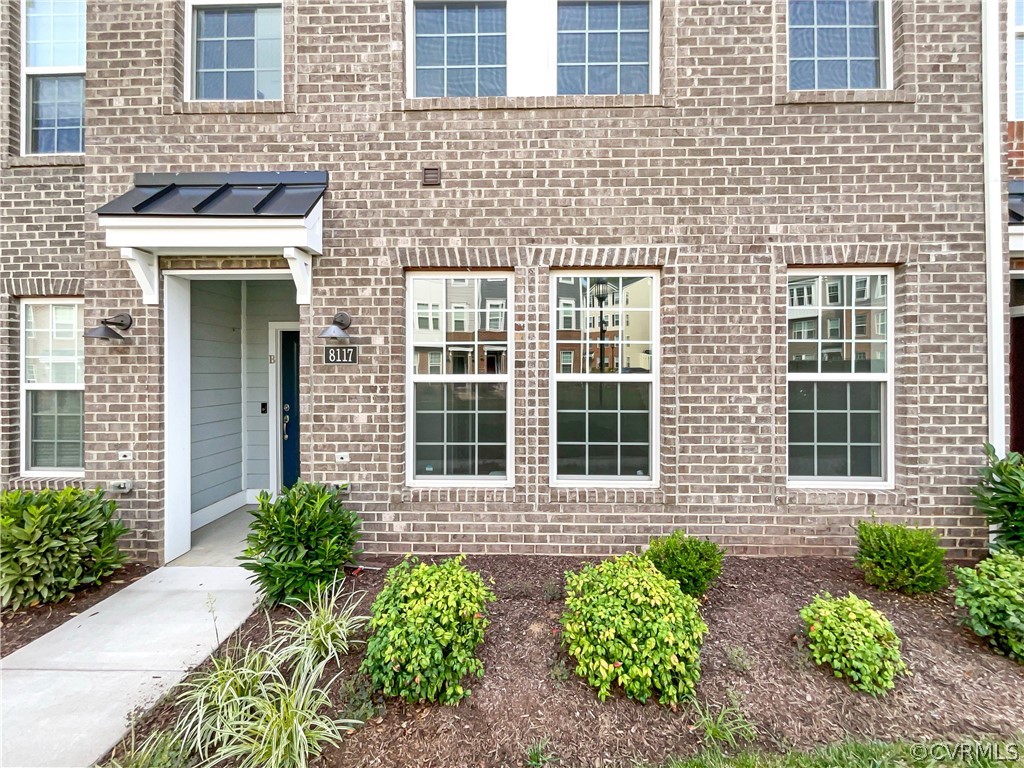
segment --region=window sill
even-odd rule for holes
[[[189,100],[191,101],[176,101],[164,114],[283,114],[295,111],[283,100],[259,100],[217,101]]]
[[[660,482],[653,480],[631,482],[623,480],[610,480],[584,479],[562,480],[553,479],[549,482],[550,488],[557,489],[584,490],[593,489],[630,490],[656,490],[660,488]]]
[[[829,90],[813,90],[786,91],[776,96],[775,104],[832,104],[855,103],[912,103],[916,102],[916,97],[906,86],[893,89]]]
[[[85,476],[85,471],[63,471],[54,469],[53,471],[40,471],[26,470],[22,472],[11,481],[16,484],[19,480],[32,483],[37,483],[42,481],[49,482],[71,482],[84,480]]]
[[[894,483],[882,481],[853,481],[849,482],[839,481],[804,481],[788,480],[787,485],[788,490],[819,492],[844,491],[892,491],[895,487]]]
[[[481,479],[461,480],[451,477],[435,481],[415,479],[407,482],[406,487],[410,490],[462,489],[489,489],[514,488],[514,481],[510,479],[503,479],[499,481],[489,481]]]
[[[10,156],[9,161],[9,167],[81,167],[85,166],[85,154],[40,154],[38,155],[28,155]]]
[[[394,107],[396,111],[474,111],[552,109],[603,109],[658,108],[667,106],[667,99],[662,95],[645,94],[641,95],[590,95],[568,96],[564,95],[542,96],[464,97],[422,98],[409,98],[398,100]]]

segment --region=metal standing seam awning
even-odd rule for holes
[[[295,283],[297,304],[310,303],[312,256],[322,254],[323,199],[328,183],[327,171],[294,171],[282,172],[172,173],[136,173],[133,188],[97,209],[99,227],[106,232],[106,246],[119,248],[141,287],[145,304],[159,304],[159,276],[158,259],[161,255],[211,256],[280,255],[287,260]]]

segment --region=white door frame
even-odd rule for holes
[[[281,331],[300,331],[300,324],[296,322],[269,322],[268,327],[268,347],[270,351],[268,379],[269,417],[269,482],[271,494],[276,496],[282,488],[282,458],[281,454],[282,442],[280,399],[281,391]]]
[[[168,562],[190,551],[192,538],[191,481],[191,280],[245,281],[290,279],[290,271],[286,269],[256,270],[220,270],[167,270],[163,272],[164,290],[163,311],[164,333],[164,472],[165,498],[163,562]]]

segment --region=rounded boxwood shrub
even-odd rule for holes
[[[105,497],[102,489],[85,490],[75,487],[34,491],[12,490],[0,493],[0,606],[17,610],[25,606],[56,601],[68,596],[78,587],[99,583],[122,566],[128,557],[119,550],[117,540],[129,531],[119,520],[113,520],[117,503]]]
[[[384,586],[373,603],[370,624],[371,633],[361,671],[370,677],[375,687],[386,695],[400,697],[410,702],[454,703],[471,693],[461,682],[468,675],[483,676],[483,664],[474,654],[488,626],[485,606],[496,598],[479,574],[466,569],[462,555],[436,564],[422,564],[415,558],[408,558],[388,572]]]
[[[562,618],[564,644],[576,664],[576,672],[596,688],[601,701],[609,696],[613,685],[620,686],[628,697],[643,701],[655,695],[661,703],[674,703],[692,694],[700,676],[700,649],[707,627],[699,613],[697,599],[683,593],[677,582],[666,577],[645,557],[629,554],[566,574],[566,610]]]
[[[307,483],[300,480],[273,500],[267,492],[260,493],[247,538],[247,546],[240,558],[243,568],[251,571],[265,602],[272,606],[286,600],[307,600],[315,593],[320,585],[336,581],[338,571],[355,560],[360,551],[355,546],[359,536],[359,518],[355,513],[345,508],[337,490],[327,485]]]
[[[684,531],[676,531],[669,536],[652,538],[645,555],[663,575],[678,583],[683,593],[699,598],[706,592],[721,573],[724,551],[718,546],[710,541],[687,536]]]
[[[988,641],[998,652],[1018,661],[1024,662],[1024,558],[1009,551],[997,552],[973,568],[956,568],[956,576],[959,583],[955,593],[956,605],[968,609],[964,622],[974,633]]]
[[[863,572],[867,583],[880,589],[912,594],[938,591],[949,583],[944,563],[945,551],[939,546],[937,533],[932,530],[864,520],[857,525],[858,547],[855,563]]]
[[[900,641],[890,621],[867,601],[850,594],[843,598],[834,598],[828,592],[818,595],[800,611],[800,616],[805,622],[811,659],[818,665],[829,665],[837,677],[846,678],[853,689],[876,695],[884,694],[893,688],[895,677],[907,669],[900,653]]]

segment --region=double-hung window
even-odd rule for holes
[[[572,276],[571,281],[552,279],[552,325],[554,336],[552,357],[554,422],[552,461],[553,480],[563,484],[602,482],[652,484],[656,481],[658,333],[657,274],[646,272],[604,274],[591,272]],[[566,302],[571,302],[575,321],[568,327],[558,319],[567,312]],[[629,317],[628,326],[612,326],[613,315]]]
[[[282,96],[282,14],[280,3],[240,3],[223,0],[187,0],[190,11],[190,98],[197,100],[280,100]]]
[[[506,485],[511,481],[510,402],[511,382],[509,360],[511,341],[508,331],[510,277],[466,278],[411,273],[408,279],[409,305],[439,307],[440,324],[410,322],[408,352],[410,390],[407,394],[410,426],[408,477],[410,483],[465,481],[469,483]]]
[[[83,333],[83,304],[79,299],[51,299],[47,300],[25,300],[22,305],[21,399],[22,425],[22,470],[30,474],[77,474],[83,471],[84,462],[83,441],[84,358]]]
[[[789,276],[788,341],[788,402],[789,480],[794,485],[849,486],[891,484],[893,468],[892,410],[893,406],[893,342],[889,332],[893,307],[891,270],[867,269],[854,272],[793,270]],[[829,301],[832,286],[838,286],[839,301]]]
[[[22,60],[24,133],[23,152],[27,154],[75,154],[84,152],[84,108],[86,0],[24,0]]]
[[[888,81],[887,68],[891,60],[889,25],[889,0],[788,0],[789,86],[791,90],[877,89],[892,86]]]
[[[532,2],[504,2],[500,0],[407,0],[407,73],[410,97],[470,97],[649,94],[657,91],[657,45],[659,0],[536,0]]]

